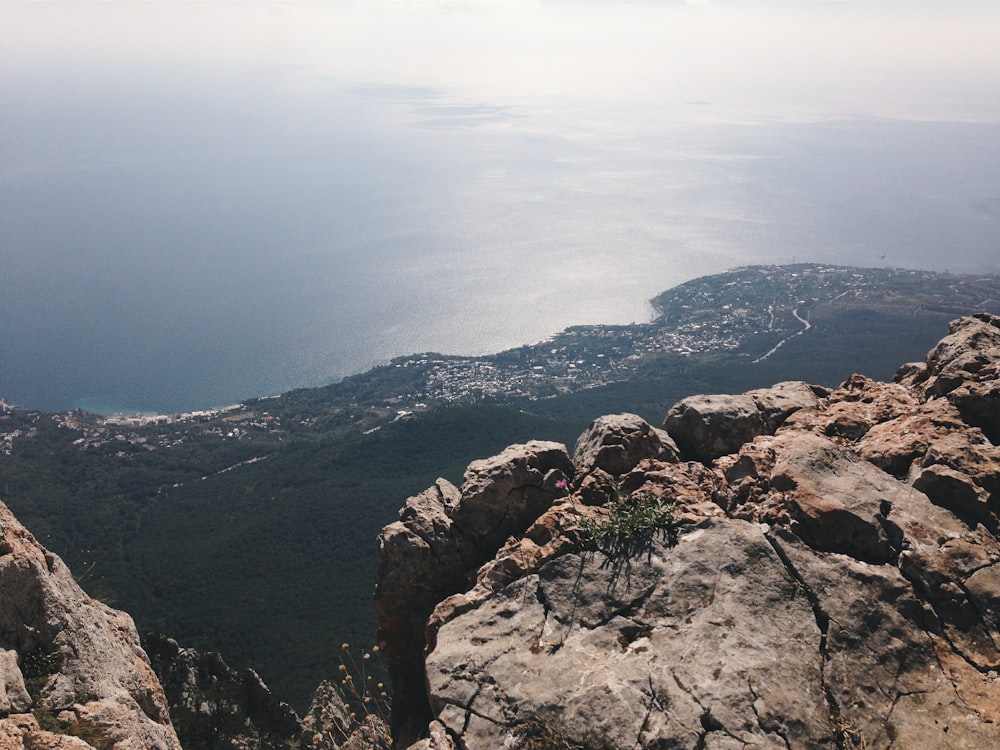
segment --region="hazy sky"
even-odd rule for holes
[[[500,0],[490,2],[198,3],[0,3],[0,395],[28,405],[172,409],[213,404],[330,380],[414,350],[483,353],[543,338],[570,324],[644,320],[651,313],[645,300],[678,282],[745,263],[815,261],[1000,272],[1000,2],[567,3]]]
[[[180,74],[219,65],[282,65],[356,82],[438,87],[490,102],[505,99],[551,102],[677,103],[706,102],[713,117],[816,117],[861,114],[892,117],[997,119],[1000,98],[996,84],[1000,63],[997,3],[918,2],[628,3],[537,2],[530,0],[413,1],[376,0],[372,2],[290,3],[4,3],[0,11],[0,58],[8,73],[98,75],[130,69],[167,68]]]

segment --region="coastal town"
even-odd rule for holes
[[[265,435],[279,439],[284,433],[336,425],[339,430],[368,432],[442,404],[546,399],[627,380],[657,359],[723,352],[739,354],[755,364],[769,357],[786,342],[809,331],[811,312],[827,304],[849,305],[853,299],[890,305],[904,299],[910,304],[963,312],[963,305],[989,304],[998,284],[995,277],[956,277],[917,271],[848,268],[806,264],[795,266],[748,267],[697,279],[660,294],[651,302],[657,315],[652,322],[610,326],[574,326],[540,342],[486,356],[468,357],[423,353],[399,357],[382,366],[321,389],[303,389],[218,408],[171,415],[143,414],[100,416],[77,410],[45,416],[63,429],[79,434],[72,442],[81,449],[113,449],[118,456],[181,445],[195,435],[225,440],[252,441]],[[22,413],[0,400],[0,452],[9,453],[14,442],[30,434],[43,415],[35,412]]]
[[[810,330],[810,309],[827,302],[899,297],[907,287],[926,289],[936,277],[927,272],[847,269],[835,266],[812,265],[792,267],[761,267],[736,269],[720,276],[704,277],[663,293],[652,301],[658,316],[653,322],[620,326],[580,326],[567,329],[544,341],[486,357],[448,357],[431,353],[398,358],[389,363],[391,367],[419,369],[424,375],[424,388],[406,395],[411,402],[455,402],[515,398],[539,399],[627,380],[652,359],[673,355],[681,357],[714,352],[740,352],[758,362],[773,354],[786,341]],[[954,287],[937,294],[943,303]]]

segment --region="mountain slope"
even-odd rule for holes
[[[209,413],[154,419],[32,412],[4,407],[0,421],[0,495],[47,546],[66,558],[88,590],[130,611],[141,629],[168,633],[188,646],[221,651],[236,667],[254,666],[274,690],[301,709],[309,702],[313,686],[337,669],[337,644],[345,640],[362,647],[374,641],[371,612],[376,557],[372,541],[404,499],[442,476],[457,483],[470,460],[534,438],[570,442],[596,415],[630,410],[657,424],[673,402],[696,392],[740,392],[791,378],[834,387],[855,371],[886,379],[900,361],[919,358],[946,332],[949,319],[978,309],[1000,309],[999,278],[799,265],[743,269],[687,283],[656,298],[659,316],[648,324],[576,327],[543,342],[487,357],[412,355],[324,388],[301,390]]]

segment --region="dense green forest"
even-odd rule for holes
[[[497,452],[498,447],[535,438],[567,439],[578,427],[497,404],[441,408],[414,420],[391,424],[371,434],[329,439],[317,436],[258,443],[193,439],[177,450],[140,451],[122,456],[78,449],[72,442],[73,435],[45,414],[34,420],[35,437],[20,441],[2,464],[4,496],[13,510],[43,543],[62,554],[89,593],[133,614],[141,630],[171,633],[187,645],[220,650],[234,664],[253,664],[278,691],[301,706],[321,679],[336,671],[340,642],[372,644],[371,604],[376,558],[375,537],[382,526],[394,520],[403,500],[443,476],[458,483],[469,461]],[[268,458],[228,471],[213,473],[246,459],[264,447]]]
[[[543,389],[523,397],[429,402],[404,410],[408,395],[420,392],[433,364],[389,365],[324,388],[298,390],[277,398],[248,402],[237,411],[152,425],[117,424],[83,413],[59,415],[5,408],[0,423],[8,453],[0,454],[0,496],[44,544],[64,557],[88,592],[134,615],[140,630],[165,632],[185,645],[219,650],[234,666],[252,665],[280,695],[301,709],[320,680],[335,673],[340,642],[372,643],[371,603],[376,563],[376,535],[408,498],[442,476],[458,484],[468,463],[529,439],[553,439],[569,446],[592,419],[606,413],[633,411],[659,426],[672,403],[695,392],[737,392],[795,378],[833,387],[855,371],[887,380],[901,363],[920,359],[947,331],[948,320],[979,309],[1000,309],[1000,281],[997,277],[905,276],[889,285],[882,281],[857,293],[798,298],[795,274],[771,288],[744,283],[738,274],[703,279],[659,297],[660,327],[698,325],[717,332],[735,324],[729,310],[767,304],[741,315],[740,345],[684,354],[666,349],[648,352],[615,380],[583,388]],[[533,364],[542,354],[525,347],[496,356]],[[787,300],[811,324],[807,332],[787,311],[776,313],[778,300]],[[600,329],[589,341],[619,341],[629,331]],[[767,318],[785,320],[784,327],[746,323]]]

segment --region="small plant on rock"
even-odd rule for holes
[[[24,678],[25,686],[33,701],[38,701],[44,688],[50,677],[58,671],[62,665],[63,655],[58,651],[49,651],[41,645],[24,654],[22,658],[21,670]]]
[[[380,670],[373,667],[380,653],[377,646],[363,653],[359,660],[350,651],[350,644],[344,643],[341,648],[339,671],[339,683],[323,683],[304,722],[307,731],[306,746],[318,750],[333,748],[356,750],[388,750],[392,745],[389,723],[391,708],[391,701],[383,683],[375,676]]]
[[[651,493],[642,493],[634,497],[616,498],[610,512],[606,517],[584,519],[580,526],[580,547],[589,551],[601,551],[609,555],[631,555],[648,550],[656,535],[661,535],[671,546],[677,542],[678,526],[674,516],[674,505]]]
[[[839,712],[835,712],[830,718],[831,731],[837,750],[867,750],[868,746],[867,742],[862,732],[851,723],[842,717]]]
[[[515,727],[512,732],[514,743],[512,747],[516,750],[610,750],[605,742],[595,742],[588,740],[581,742],[574,740],[558,725],[536,717],[527,720]]]

